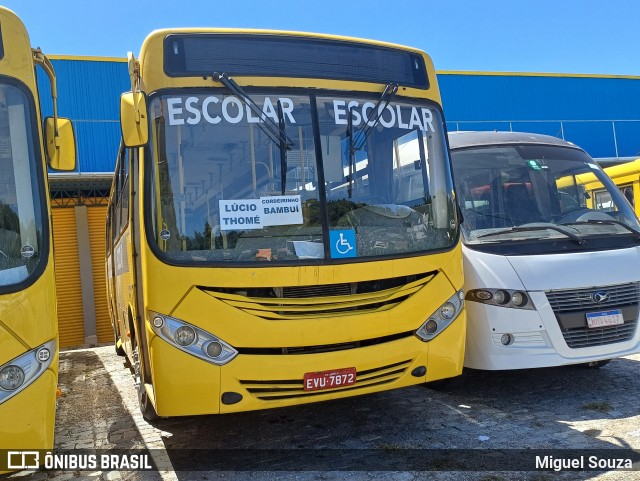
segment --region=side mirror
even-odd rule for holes
[[[146,98],[144,92],[136,91],[138,92],[127,92],[122,94],[120,100],[120,120],[123,142],[126,147],[137,147],[145,145],[148,141],[148,120]]]
[[[72,123],[70,119],[57,117],[57,125],[54,123],[54,117],[47,117],[45,120],[45,137],[47,162],[52,169],[63,171],[74,171],[76,164],[76,143]]]

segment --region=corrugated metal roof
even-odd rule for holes
[[[486,74],[454,72],[437,74],[449,130],[486,130],[535,132],[566,139],[582,147],[594,157],[629,157],[640,156],[640,78],[627,77],[518,74]],[[77,172],[113,172],[121,132],[118,123],[120,94],[130,88],[126,62],[111,60],[57,58],[52,59],[58,79],[59,114],[74,120],[79,159]],[[38,69],[38,81],[42,89],[41,100],[45,115],[50,115],[52,111],[48,82],[43,72]]]

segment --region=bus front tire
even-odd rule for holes
[[[608,359],[610,360],[602,360],[589,362],[581,364],[580,366],[590,369],[598,369],[608,364],[612,360]]]
[[[119,337],[115,325],[113,326],[114,338],[114,345],[115,351],[118,356],[124,357],[126,353],[125,352],[122,346],[123,345],[118,346]]]
[[[159,417],[146,391],[144,381],[141,374],[141,368],[139,358],[139,349],[137,345],[134,351],[134,374],[138,397],[140,410],[145,420],[150,421],[156,421]]]

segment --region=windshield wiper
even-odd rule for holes
[[[566,223],[559,224],[564,226],[587,224],[598,225],[618,225],[626,229],[637,236],[640,240],[640,232],[623,222],[611,219],[612,220],[596,220],[590,219],[592,220],[577,221]]]
[[[529,226],[517,226],[481,235],[476,237],[477,239],[500,235],[515,232],[520,232],[544,230],[553,230],[561,233],[568,237],[579,245],[583,245],[587,242],[584,238],[553,225],[531,225]]]
[[[286,188],[287,162],[286,153],[290,148],[286,140],[286,125],[281,102],[278,98],[277,105],[277,112],[279,132],[281,133],[279,140],[280,159],[281,177],[281,194],[284,195]]]
[[[216,81],[220,82],[233,94],[242,99],[255,115],[263,121],[257,123],[258,127],[262,129],[269,139],[278,146],[280,150],[281,168],[282,193],[284,196],[286,184],[286,151],[291,149],[294,143],[287,135],[282,106],[279,99],[277,103],[277,109],[278,123],[264,113],[253,99],[231,78],[225,72],[221,73],[215,72],[212,77]]]
[[[385,88],[381,96],[374,107],[375,118],[371,120],[366,121],[360,136],[356,144],[351,136],[351,142],[355,150],[361,150],[364,146],[368,137],[373,129],[377,126],[382,116],[382,113],[389,103],[391,99],[398,91],[398,85],[394,83],[388,83]]]
[[[362,149],[365,145],[368,137],[373,129],[379,123],[382,113],[389,103],[392,97],[397,93],[398,85],[394,83],[388,83],[373,109],[375,113],[375,118],[365,122],[365,126],[356,140],[353,125],[353,107],[348,109],[347,116],[347,130],[346,134],[349,139],[349,170],[348,197],[351,198],[352,194],[352,189],[355,173],[355,152]]]
[[[348,198],[352,198],[352,188],[354,179],[355,171],[355,144],[353,139],[354,135],[353,128],[353,108],[350,108],[347,113],[347,129],[346,134],[349,139],[349,165],[348,184],[347,188],[348,192]]]

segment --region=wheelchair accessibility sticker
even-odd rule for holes
[[[340,258],[357,257],[356,248],[355,230],[332,230],[330,233],[331,255],[332,258]]]

